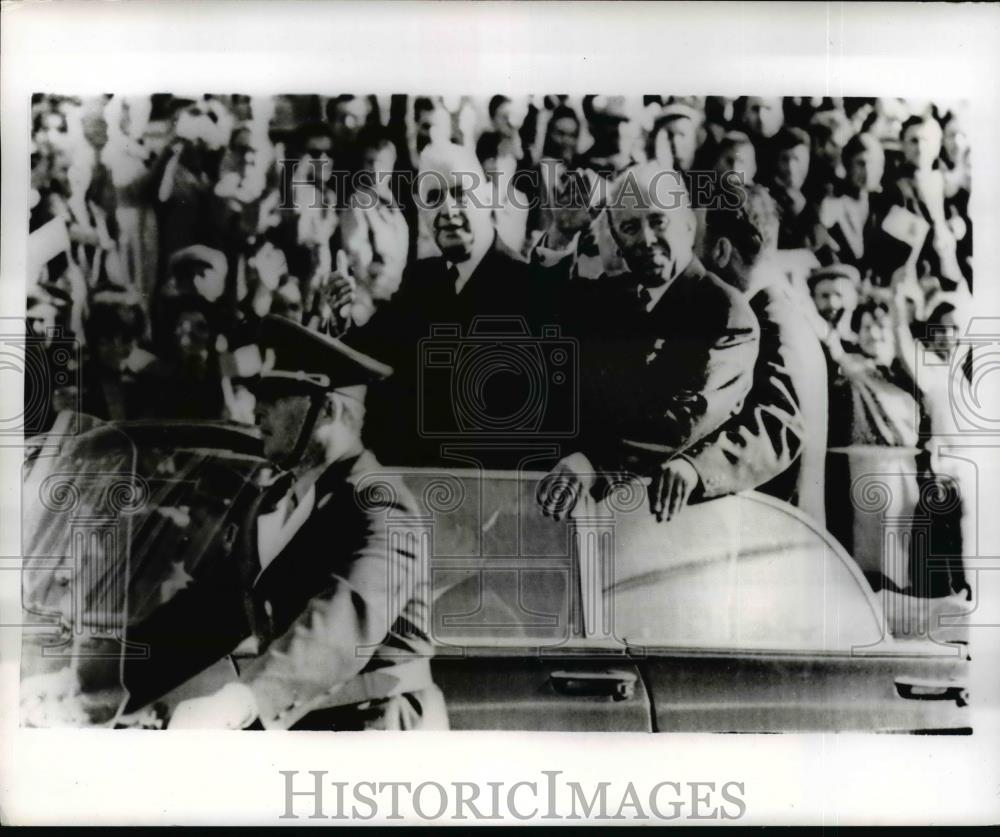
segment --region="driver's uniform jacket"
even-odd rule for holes
[[[429,664],[432,648],[428,635],[429,603],[428,555],[423,552],[427,523],[401,477],[384,472],[372,453],[366,450],[360,456],[329,465],[278,529],[277,542],[272,534],[263,543],[263,514],[257,519],[261,568],[253,587],[258,636],[265,641],[264,654],[240,664],[240,680],[252,688],[264,728],[409,728],[445,725],[443,698],[431,681]]]

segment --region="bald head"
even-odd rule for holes
[[[471,149],[451,143],[430,143],[421,154],[416,189],[416,195],[423,220],[444,256],[452,262],[464,262],[488,248],[493,238],[493,226],[491,204],[492,192],[481,165]]]
[[[613,185],[609,207],[612,233],[630,270],[643,285],[656,286],[671,281],[685,269],[692,260],[695,235],[695,221],[683,180],[679,174],[654,162],[647,162],[624,172]]]

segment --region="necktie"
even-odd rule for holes
[[[650,292],[645,286],[639,285],[637,289],[637,299],[641,310],[646,311],[652,299]]]
[[[293,514],[299,503],[296,488],[293,486],[286,496],[285,510],[283,520],[283,525],[286,524]]]
[[[449,264],[446,272],[447,278],[448,295],[453,297],[458,295],[457,283],[460,277],[459,272],[456,265]]]

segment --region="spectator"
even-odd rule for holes
[[[357,143],[360,132],[369,123],[372,113],[372,106],[368,98],[349,94],[341,94],[328,101],[326,108],[327,121],[331,128],[333,142],[332,151],[338,167],[350,175],[357,171],[360,165],[360,152]]]
[[[334,139],[332,130],[324,123],[308,123],[300,129],[297,139],[298,156],[285,166],[285,188],[280,206],[283,218],[279,225],[276,238],[288,261],[291,274],[304,278],[307,297],[317,278],[332,269],[333,255],[330,244],[338,225],[337,211],[342,195],[338,190],[341,185],[335,176]]]
[[[854,310],[852,327],[858,332],[858,352],[841,356],[831,388],[829,434],[832,456],[829,468],[828,525],[831,532],[855,555],[874,586],[906,591],[911,589],[910,558],[903,543],[885,542],[883,516],[861,513],[852,505],[850,487],[876,471],[879,481],[888,487],[889,508],[883,513],[895,517],[913,517],[919,498],[917,450],[923,418],[920,401],[913,379],[899,359],[889,304],[867,299]]]
[[[755,166],[759,182],[767,183],[772,181],[777,154],[772,140],[784,124],[784,116],[782,99],[774,97],[751,97],[738,98],[734,104],[735,127],[744,131],[753,145],[755,153]]]
[[[158,418],[200,420],[220,420],[224,418],[224,402],[218,349],[220,332],[216,310],[205,298],[197,294],[183,293],[169,299],[166,309],[166,323],[171,327],[166,336],[165,350],[158,360],[148,366],[151,395],[148,404],[150,414]]]
[[[145,318],[136,296],[119,292],[101,292],[94,296],[86,322],[87,358],[81,370],[80,412],[105,420],[122,420],[142,417],[148,407],[147,400],[153,395],[143,388],[143,370],[155,359],[147,353],[137,353],[138,342],[146,334]]]
[[[780,249],[810,248],[815,241],[819,220],[817,208],[806,196],[803,191],[810,168],[810,137],[800,129],[794,127],[781,129],[771,140],[771,149],[774,154],[774,174],[770,190],[779,208],[781,221],[779,230],[778,245]]]
[[[853,315],[859,301],[861,279],[857,269],[849,265],[838,264],[815,270],[808,279],[808,286],[818,314],[821,319],[820,333],[828,358],[837,363],[844,352],[852,353],[858,351],[856,333],[852,325],[855,321]]]
[[[901,366],[897,353],[892,320],[888,304],[867,299],[856,307],[850,317],[852,330],[858,334],[857,352],[842,357],[840,378],[834,385],[847,391],[849,405],[846,413],[831,416],[831,442],[832,446],[855,445],[879,445],[915,448],[918,440],[917,405],[913,380]]]
[[[156,185],[156,202],[161,243],[161,255],[165,256],[195,244],[217,245],[219,241],[217,218],[213,206],[213,192],[218,176],[223,147],[226,141],[218,137],[218,108],[181,99],[176,105],[173,130],[174,138],[153,170],[152,180]],[[160,267],[161,279],[165,277],[167,265],[162,258]]]
[[[610,179],[638,162],[628,143],[630,132],[627,126],[632,117],[628,110],[624,96],[596,96],[590,95],[583,98],[583,111],[594,142],[577,160],[577,166],[590,169],[601,177]]]
[[[863,275],[870,272],[879,284],[888,284],[879,278],[890,268],[886,261],[896,249],[881,228],[887,209],[881,190],[881,183],[885,168],[885,155],[880,143],[871,134],[858,134],[845,145],[842,155],[846,173],[841,195],[824,197],[819,210],[820,219],[832,239],[832,249],[839,261],[855,266]]]
[[[449,113],[430,97],[419,97],[414,101],[415,145],[415,153],[412,158],[416,160],[426,147],[433,142],[451,142],[451,127]]]
[[[654,122],[649,134],[647,153],[648,159],[654,159],[665,168],[670,168],[683,174],[692,170],[703,133],[702,127],[703,117],[701,113],[688,105],[680,104],[666,105]]]
[[[926,339],[915,343],[911,335],[909,307],[906,298],[908,285],[897,276],[892,305],[892,313],[901,366],[913,380],[928,419],[928,425],[920,440],[923,453],[920,458],[921,503],[918,510],[930,521],[931,542],[926,553],[915,553],[911,560],[912,583],[918,595],[938,596],[963,592],[971,598],[972,590],[964,569],[962,556],[974,553],[977,534],[976,469],[968,462],[949,454],[949,442],[963,431],[955,416],[954,399],[967,399],[971,376],[969,349],[959,340],[969,319],[967,294],[963,291],[941,296],[928,315]],[[944,572],[931,573],[926,560],[929,555],[946,557]]]
[[[528,208],[527,233],[529,238],[528,249],[532,249],[553,222],[553,209],[560,189],[577,156],[580,133],[580,120],[573,108],[560,104],[552,110],[545,128],[545,136],[538,164],[525,172],[518,171],[515,184],[526,196]],[[567,242],[560,242],[556,247],[562,248]],[[569,238],[580,229],[576,228],[570,233]]]
[[[754,184],[757,176],[757,162],[755,148],[746,134],[734,130],[724,135],[718,146],[716,159],[714,165],[715,172],[720,181],[731,172],[741,178],[740,182],[748,186]]]
[[[809,178],[803,187],[810,200],[817,205],[825,198],[839,193],[845,172],[842,160],[842,150],[852,135],[852,126],[845,114],[840,109],[832,108],[816,112],[812,117],[809,126],[812,162]]]
[[[927,221],[929,228],[924,240],[914,248],[915,255],[930,262],[935,273],[949,283],[949,289],[965,279],[957,260],[958,232],[963,239],[968,233],[967,226],[961,223],[961,214],[953,199],[945,196],[945,181],[939,165],[943,134],[940,124],[930,116],[912,116],[902,125],[901,142],[905,161],[888,192],[889,203],[903,208]]]
[[[359,134],[358,143],[362,156],[357,189],[341,216],[340,227],[341,244],[347,253],[352,274],[357,280],[351,315],[356,325],[364,325],[373,315],[377,306],[390,300],[399,288],[406,265],[409,246],[409,229],[393,190],[393,177],[397,155],[395,146],[383,129],[371,128]]]
[[[647,157],[660,163],[664,168],[677,171],[684,176],[692,206],[697,209],[705,207],[712,196],[711,182],[699,176],[695,162],[706,135],[703,113],[686,104],[674,103],[666,106],[653,123],[647,143]]]
[[[499,132],[487,132],[482,134],[476,146],[476,154],[491,185],[493,197],[491,201],[497,233],[501,241],[514,252],[521,253],[525,252],[527,236],[528,198],[514,186],[514,178],[517,162],[510,140]]]

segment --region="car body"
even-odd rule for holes
[[[427,627],[435,643],[434,680],[444,690],[452,729],[721,732],[852,731],[969,733],[967,645],[945,641],[932,630],[904,639],[894,637],[882,603],[855,562],[828,533],[786,503],[752,492],[693,505],[661,525],[649,514],[644,485],[637,481],[618,483],[601,500],[587,498],[562,522],[543,517],[534,498],[542,473],[400,468],[400,473],[423,505],[422,518],[399,522],[427,544],[425,567],[434,596]],[[36,461],[26,473],[25,490],[40,492],[61,468],[75,471],[72,482],[97,486],[71,509],[49,503],[36,515],[26,501],[26,609],[40,629],[26,632],[21,675],[26,679],[66,669],[73,658],[93,724],[126,725],[154,705],[163,717],[180,698],[206,692],[235,675],[230,652],[253,632],[252,556],[242,555],[238,534],[259,507],[272,474],[251,432],[237,428],[136,423],[102,427],[78,439],[50,463]],[[72,560],[117,570],[117,600],[96,608],[92,579],[73,597],[60,588],[81,526],[103,509],[95,499],[124,478],[135,495],[106,527],[115,536]],[[31,724],[57,723],[57,714],[35,712]]]

